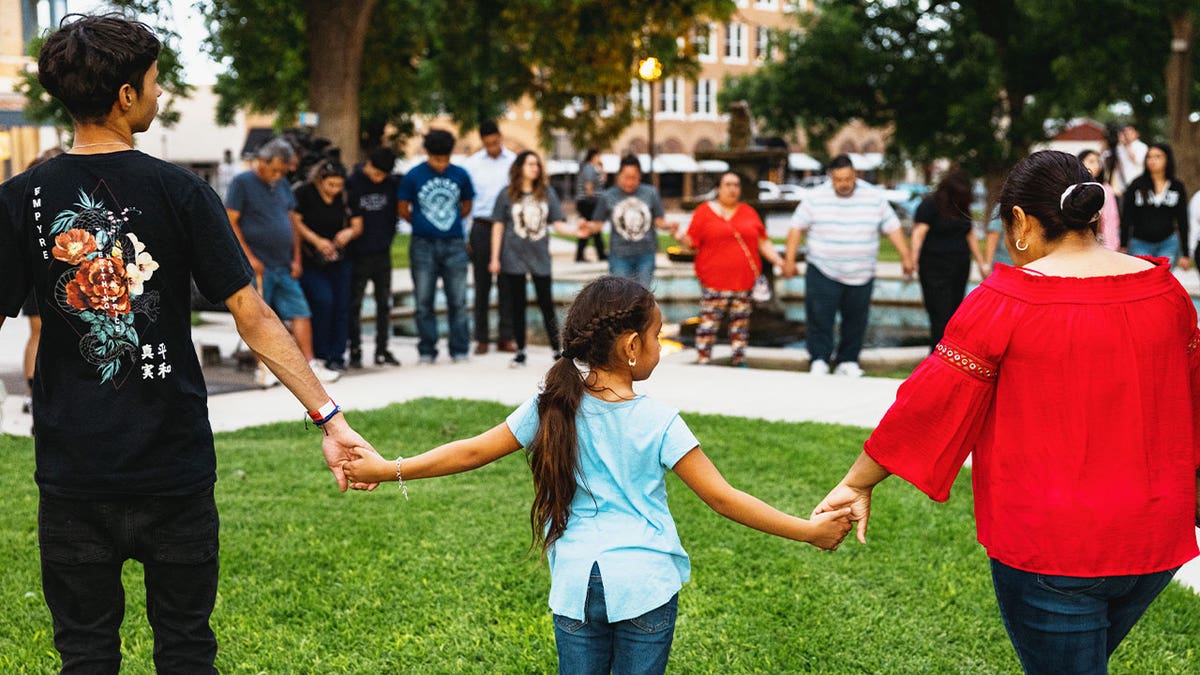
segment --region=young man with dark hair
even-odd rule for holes
[[[64,103],[74,120],[75,144],[68,152],[0,185],[0,318],[15,315],[31,289],[35,290],[44,320],[33,392],[39,539],[44,596],[51,614],[63,672],[117,672],[121,660],[119,631],[126,605],[120,571],[126,558],[143,561],[148,618],[155,636],[154,661],[159,672],[212,672],[217,643],[209,625],[218,579],[218,517],[213,496],[215,458],[204,383],[190,333],[190,278],[207,298],[226,303],[246,344],[260,355],[321,426],[324,455],[342,490],[347,484],[341,467],[354,447],[368,444],[345,422],[277,317],[254,291],[251,271],[216,194],[196,175],[133,150],[134,135],[147,129],[157,113],[159,41],[146,25],[111,15],[70,17],[47,39],[39,58],[39,79],[49,93]]]
[[[473,314],[476,354],[487,354],[490,338],[490,323],[489,319],[490,295],[494,279],[489,269],[492,245],[491,239],[494,222],[492,216],[496,199],[509,182],[509,170],[517,155],[504,146],[498,125],[493,120],[486,120],[480,124],[479,132],[482,148],[466,160],[464,167],[469,173],[476,195],[472,203],[471,222],[468,244],[473,270],[474,310]],[[513,312],[508,307],[510,300],[506,285],[498,283],[498,329],[497,346],[499,351],[516,352],[516,345],[511,318]]]
[[[398,213],[398,190],[400,178],[392,173],[396,158],[395,153],[386,147],[379,147],[368,153],[367,161],[354,169],[346,181],[346,194],[351,214],[350,225],[355,234],[347,249],[353,265],[353,283],[351,293],[349,339],[351,368],[362,368],[362,303],[368,281],[373,285],[375,305],[375,365],[401,365],[389,350],[392,266],[391,249],[395,236]]]
[[[403,178],[398,191],[400,216],[412,224],[412,235],[409,252],[416,304],[416,320],[419,336],[418,348],[420,365],[432,365],[437,358],[438,322],[434,307],[434,300],[438,278],[442,281],[447,309],[449,353],[453,362],[465,362],[468,358],[470,335],[465,308],[466,275],[469,261],[465,241],[463,220],[469,215],[475,194],[470,177],[464,169],[450,163],[455,140],[449,132],[437,129],[430,131],[423,140],[428,160],[412,168]]]

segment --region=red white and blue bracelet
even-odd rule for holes
[[[327,423],[337,414],[341,412],[341,408],[331,399],[317,409],[308,411],[308,415],[316,426],[320,427]]]

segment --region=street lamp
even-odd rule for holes
[[[654,57],[648,57],[640,61],[638,69],[638,77],[648,83],[650,90],[650,104],[648,130],[650,166],[650,173],[651,181],[655,188],[658,189],[658,177],[654,169],[655,149],[654,135],[655,131],[655,110],[654,83],[662,76],[662,63]]]

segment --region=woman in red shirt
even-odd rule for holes
[[[695,270],[702,287],[700,323],[696,335],[698,363],[705,364],[710,362],[717,331],[723,317],[728,311],[730,341],[733,352],[733,366],[745,366],[745,350],[749,335],[749,319],[752,306],[751,293],[757,278],[762,273],[761,260],[763,256],[774,265],[783,265],[783,260],[767,237],[765,227],[755,210],[741,201],[741,179],[738,173],[727,171],[719,179],[716,199],[702,204],[696,209],[686,233],[676,236],[681,243],[696,249]]]
[[[1074,156],[1048,150],[1031,155],[1011,170],[999,199],[1007,243],[1016,267],[1001,265],[960,307],[934,351],[899,389],[896,400],[845,477],[813,513],[852,505],[860,542],[864,543],[873,487],[894,472],[940,502],[948,498],[952,481],[972,452],[977,536],[988,552],[999,609],[1022,666],[1030,673],[1104,673],[1108,657],[1180,566],[1197,555],[1195,532],[1200,430],[1200,333],[1192,300],[1173,277],[1167,260],[1134,258],[1104,248],[1094,236],[1105,194]]]

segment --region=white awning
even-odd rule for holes
[[[552,159],[547,162],[547,171],[548,175],[573,175],[578,173],[579,169],[579,162],[572,160],[556,160]]]
[[[409,158],[399,159],[395,165],[394,172],[405,174],[414,167],[426,161],[428,157],[424,155]],[[453,154],[451,157],[451,163],[462,167],[469,156],[460,154]]]
[[[713,160],[701,160],[697,161],[698,168],[698,172],[703,173],[722,173],[729,170],[729,164],[722,160]]]
[[[818,171],[822,168],[820,162],[806,153],[789,153],[788,158],[788,163],[789,169],[796,171]]]
[[[877,169],[883,164],[883,153],[848,153],[854,169],[858,171],[869,171]]]

